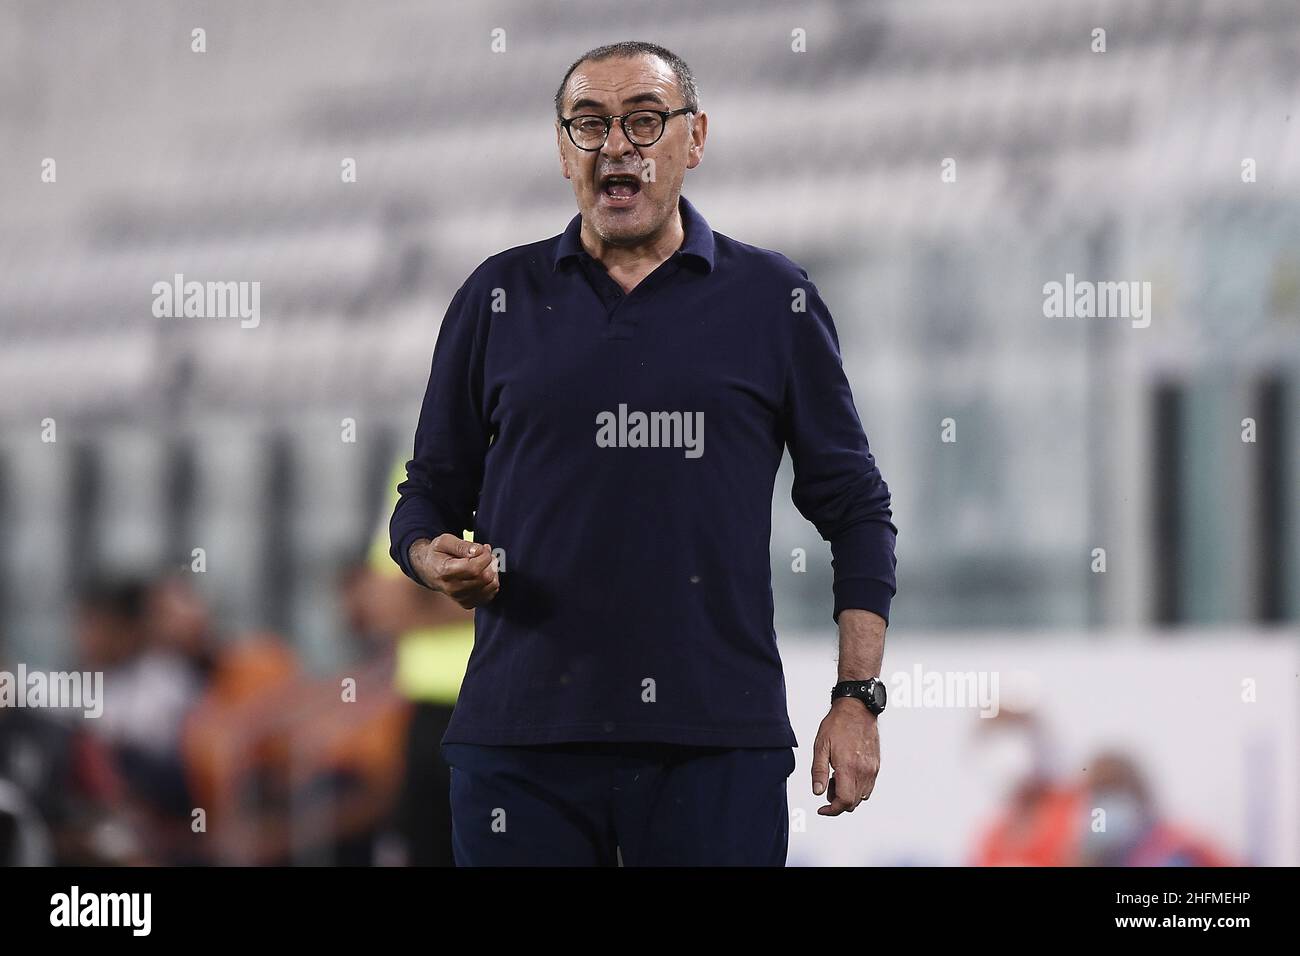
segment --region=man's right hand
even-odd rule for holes
[[[490,545],[486,543],[470,542],[445,532],[436,539],[419,539],[411,545],[408,555],[412,567],[429,587],[447,594],[463,608],[471,609],[491,601],[499,590],[498,563]]]

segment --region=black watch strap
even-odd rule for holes
[[[832,701],[845,697],[851,697],[861,700],[872,714],[878,715],[884,711],[887,701],[887,696],[884,683],[876,677],[859,681],[845,681],[837,683],[832,689],[831,697]]]

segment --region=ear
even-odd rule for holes
[[[702,156],[707,135],[707,115],[702,112],[692,117],[691,141],[688,150],[687,168],[696,168],[702,160]]]
[[[564,143],[565,134],[562,128],[557,121],[555,128],[556,134],[556,144],[559,155],[561,172],[565,179],[571,179],[571,172],[569,168],[568,160],[565,154]]]

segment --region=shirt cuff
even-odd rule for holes
[[[879,615],[888,623],[891,602],[895,592],[887,583],[876,579],[862,578],[849,578],[835,581],[833,585],[834,601],[833,619],[837,625],[840,612],[846,609],[857,609],[866,610]]]

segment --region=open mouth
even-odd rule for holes
[[[637,175],[616,173],[603,176],[600,182],[600,190],[603,200],[612,206],[628,205],[635,201],[641,190],[641,180]]]

